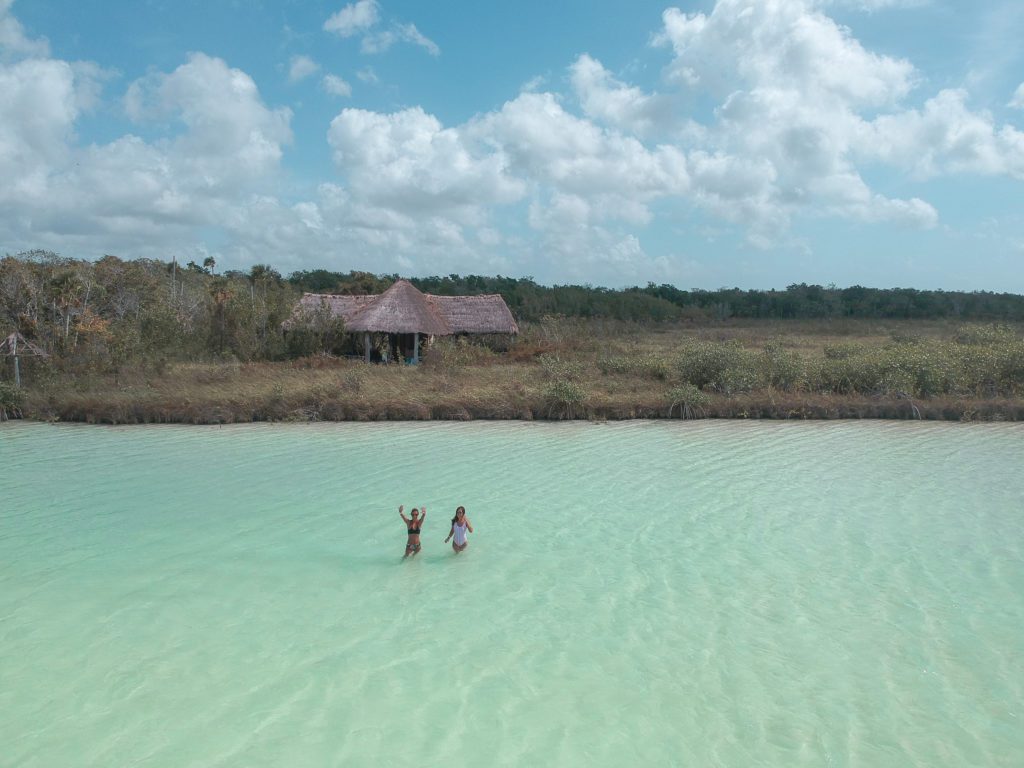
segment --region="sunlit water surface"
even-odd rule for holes
[[[0,765],[25,767],[238,766],[1021,766],[1024,752],[1024,428],[1015,425],[662,423],[576,424],[432,424],[118,428],[6,424],[0,436]],[[402,563],[405,533],[396,511],[399,503],[429,508],[421,556]],[[443,543],[452,509],[461,502],[475,527],[467,553],[455,557]]]

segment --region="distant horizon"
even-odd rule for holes
[[[597,0],[490,5],[462,1],[428,6],[408,0],[273,0],[241,10],[233,3],[132,3],[125,0],[0,0],[0,254],[38,247],[89,260],[110,252],[185,262],[213,256],[224,270],[270,262],[286,272],[318,267],[344,272],[365,264],[376,274],[523,274],[542,284],[744,286],[776,291],[789,284],[923,286],[916,290],[1024,292],[1024,4],[1013,0],[968,4],[951,0],[643,0],[628,4]]]

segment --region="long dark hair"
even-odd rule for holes
[[[461,506],[457,507],[455,516],[451,519],[453,524],[457,522],[458,516],[460,509],[462,513],[465,514],[465,508],[464,506]]]

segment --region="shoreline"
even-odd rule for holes
[[[534,421],[723,420],[817,421],[854,420],[977,422],[1024,422],[1024,399],[931,398],[925,399],[823,395],[796,396],[776,393],[712,398],[708,405],[683,412],[678,405],[670,412],[666,405],[651,403],[584,403],[576,412],[554,412],[542,403],[473,403],[469,402],[393,403],[326,401],[300,403],[268,402],[263,403],[211,402],[156,403],[104,401],[48,403],[40,408],[28,402],[17,420],[45,423],[73,423],[119,425],[173,424],[208,425],[264,423],[476,421]]]

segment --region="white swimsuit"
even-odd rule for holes
[[[466,544],[466,537],[467,525],[465,524],[460,526],[457,522],[453,524],[454,538],[454,544],[458,546],[462,546]]]

